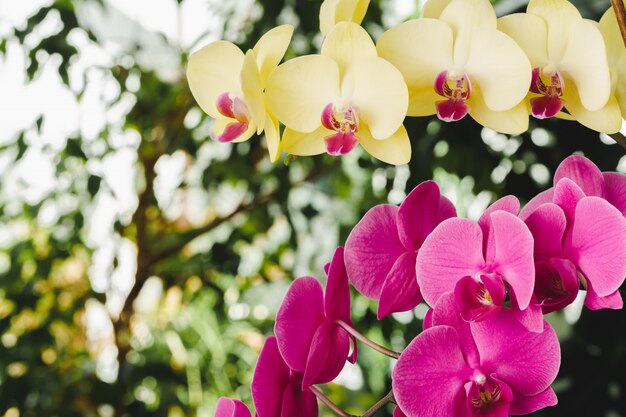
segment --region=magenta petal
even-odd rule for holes
[[[248,123],[237,122],[233,122],[228,124],[222,133],[213,139],[217,141],[223,143],[231,142],[235,140],[245,133],[248,128]]]
[[[281,354],[291,369],[304,373],[313,337],[318,328],[324,321],[324,312],[322,287],[317,280],[311,277],[303,277],[295,280],[291,285],[278,311],[274,329]]]
[[[396,406],[393,413],[393,417],[407,417],[405,413],[399,408],[401,407]]]
[[[460,120],[468,114],[470,109],[464,100],[458,100],[449,99],[445,100],[442,100],[435,103],[437,115],[439,119],[445,122],[452,122]]]
[[[279,353],[277,342],[275,337],[269,337],[266,341],[259,357],[254,373],[251,384],[251,392],[256,412],[258,417],[271,417],[280,416],[281,406],[285,389],[290,385],[290,370]]]
[[[448,326],[452,327],[456,330],[462,352],[466,362],[469,366],[474,367],[479,365],[480,359],[471,331],[469,323],[463,320],[458,312],[456,301],[453,293],[450,292],[443,295],[439,300],[434,308],[430,310],[424,322],[424,329],[436,326]]]
[[[322,124],[326,129],[331,130],[337,130],[339,126],[336,123],[336,121],[333,110],[333,104],[329,103],[324,109],[322,113],[321,120]]]
[[[510,286],[514,292],[521,309],[525,309],[528,305],[533,292],[534,282],[533,238],[525,223],[515,215],[504,211],[495,211],[491,216],[491,231],[495,244],[495,252],[492,259],[487,252],[487,262],[493,263],[495,269]]]
[[[350,293],[348,279],[344,263],[344,248],[338,247],[335,251],[327,273],[328,277],[325,295],[325,310],[326,318],[330,321],[341,320],[347,323],[351,323],[350,314]]]
[[[422,416],[434,416],[447,417],[462,416],[465,410],[465,400],[464,379],[470,371],[464,361],[457,333],[453,328],[446,326],[436,326],[422,332],[408,345],[398,360],[392,374],[392,382],[395,399],[406,415],[411,417]]]
[[[454,293],[456,302],[461,316],[465,321],[475,321],[484,320],[499,310],[504,302],[505,294],[504,284],[499,280],[499,287],[496,282],[489,282],[497,285],[491,285],[489,290],[484,283],[470,276],[465,276],[458,281],[455,287]]]
[[[560,349],[559,342],[555,333],[548,323],[544,321],[544,330],[540,333],[528,332],[517,320],[511,310],[501,309],[498,313],[488,320],[469,323],[480,355],[482,364],[486,367],[485,372],[494,373],[515,391],[527,396],[536,395],[548,388],[557,375],[560,364]]]
[[[545,203],[537,208],[534,212],[529,215],[525,222],[529,229],[534,239],[534,252],[536,260],[549,258],[559,256],[563,253],[563,239],[567,224],[564,212],[559,206],[551,203]]]
[[[509,413],[512,415],[523,415],[532,413],[543,408],[556,405],[558,401],[556,396],[552,388],[548,388],[537,395],[527,397],[517,393],[514,394],[514,398],[510,406]]]
[[[555,115],[559,113],[564,106],[564,101],[557,96],[543,96],[531,98],[530,102],[531,106],[531,113],[535,118],[542,119],[554,117]]]
[[[434,306],[439,298],[445,293],[454,290],[457,281],[461,278],[468,275],[472,276],[485,266],[482,252],[483,234],[478,224],[466,219],[451,218],[443,222],[427,237],[418,254],[417,261],[417,278],[422,294],[429,305]]]
[[[604,197],[605,193],[605,187],[603,174],[595,164],[583,156],[579,155],[572,155],[561,162],[556,171],[554,177],[554,182],[555,186],[562,178],[568,178],[577,184],[587,196],[591,196]]]
[[[545,261],[536,262],[536,272],[535,295],[540,306],[544,314],[559,310],[570,304],[575,300],[579,290],[580,283],[576,266],[570,261],[566,259],[555,258]]]
[[[619,290],[613,293],[603,297],[599,297],[595,292],[592,287],[588,286],[587,293],[584,301],[584,305],[591,310],[610,309],[614,309],[614,310],[623,308],[623,300],[619,291]]]
[[[217,110],[223,115],[229,118],[234,119],[236,118],[233,112],[233,101],[230,97],[229,93],[222,93],[217,99],[216,104]]]
[[[568,178],[563,178],[556,184],[553,198],[553,202],[562,208],[566,217],[568,225],[572,224],[577,204],[585,195],[578,185]]]
[[[331,155],[338,156],[345,155],[352,151],[358,143],[357,137],[351,132],[339,132],[324,138],[325,143],[326,145],[327,153]]]
[[[361,294],[373,299],[379,299],[385,278],[400,255],[406,252],[406,248],[402,244],[398,236],[398,231],[396,221],[398,207],[391,205],[378,205],[368,211],[351,232],[346,242],[344,259],[349,279],[352,284]]]
[[[447,204],[448,200],[441,196],[439,188],[434,181],[427,181],[420,184],[412,190],[401,205],[397,214],[398,230],[399,236],[401,241],[407,249],[415,251],[419,249],[425,239],[439,223],[448,218],[456,216],[456,212],[454,208],[451,204]]]
[[[605,172],[603,174],[605,185],[605,198],[622,213],[622,215],[626,216],[626,175],[621,173],[613,172]]]
[[[595,197],[586,197],[579,202],[576,208],[575,220],[572,231],[572,240],[569,252],[572,259],[600,297],[606,296],[616,291],[624,281],[626,277],[626,220],[617,209],[601,198]]]
[[[511,309],[513,312],[516,319],[529,331],[539,333],[543,331],[544,325],[542,309],[535,296],[533,296],[530,303],[526,309],[520,310],[515,297],[511,297]]]
[[[478,221],[481,228],[485,237],[483,245],[486,253],[487,243],[489,239],[490,219],[490,214],[498,210],[502,210],[510,213],[514,215],[518,214],[520,207],[519,201],[515,196],[510,195],[502,198],[498,200],[489,206],[481,216]]]
[[[222,397],[218,399],[218,400],[214,417],[251,417],[251,414],[248,408],[243,402],[229,398]]]
[[[309,390],[302,391],[299,384],[294,381],[287,386],[283,395],[281,409],[279,414],[268,415],[262,414],[257,409],[258,417],[289,417],[293,416],[304,417],[318,417],[319,413],[317,399],[313,393]]]
[[[336,378],[343,368],[347,359],[350,348],[350,339],[348,333],[340,327],[333,324],[328,323],[319,327],[313,338],[303,380],[303,390],[314,384],[324,384],[329,382]]]
[[[465,384],[466,393],[467,397],[466,404],[468,416],[493,417],[508,417],[509,406],[513,398],[513,394],[511,388],[505,383],[497,379],[494,375],[487,378],[486,382],[482,386],[473,382]],[[487,392],[491,399],[487,404],[483,404],[482,400]],[[481,398],[481,390],[485,390],[484,391]]]
[[[526,220],[529,215],[533,212],[540,206],[544,204],[553,202],[554,189],[553,187],[540,193],[529,201],[521,210],[519,216],[522,220]]]
[[[380,298],[378,309],[378,320],[392,313],[406,311],[410,310],[417,306],[423,299],[417,282],[415,269],[416,259],[416,254],[412,252],[408,252],[400,256],[390,271],[384,283]]]

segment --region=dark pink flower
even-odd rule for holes
[[[386,204],[377,206],[368,211],[351,232],[346,243],[346,268],[351,282],[358,291],[369,298],[379,300],[378,317],[380,319],[394,312],[407,311],[418,305],[423,299],[417,282],[415,268],[416,256],[428,234],[442,221],[456,215],[455,209],[451,202],[441,195],[438,186],[432,180],[420,184],[409,194],[400,207]]]
[[[251,384],[251,391],[257,417],[291,417],[295,416],[308,417],[318,417],[318,412],[317,398],[309,389],[302,391],[302,373],[291,370],[284,361],[279,351],[275,337],[269,337],[266,341],[259,358]]]
[[[303,382],[304,389],[313,384],[322,384],[332,381],[342,370],[348,358],[353,363],[356,359],[356,343],[352,354],[349,358],[351,336],[337,322],[341,321],[352,326],[350,318],[350,297],[348,279],[345,270],[342,247],[338,247],[331,262],[327,267],[328,281],[325,295],[319,282],[314,277],[302,277],[295,280],[290,287],[277,314],[275,326],[276,337],[281,354],[291,369],[304,373]]]
[[[229,398],[222,397],[218,400],[215,413],[215,417],[251,417],[251,414],[248,408],[243,402]]]
[[[470,321],[484,320],[497,312],[504,304],[508,290],[511,305],[520,321],[531,331],[541,331],[543,326],[540,309],[529,309],[534,287],[533,237],[524,222],[516,216],[520,204],[515,197],[509,196],[494,203],[481,217],[478,222],[455,218],[444,221],[426,238],[418,255],[417,262],[417,279],[426,302],[433,307],[445,293],[452,292],[464,319]]]
[[[545,321],[542,333],[530,332],[519,323],[511,310],[501,309],[488,320],[469,323],[461,319],[456,310],[456,302],[452,293],[448,293],[439,300],[431,316],[432,325],[414,339],[399,358],[392,375],[394,396],[406,416],[468,417],[478,416],[499,417],[530,413],[542,408],[556,404],[557,400],[550,386],[557,374],[560,363],[560,348],[555,332]]]
[[[599,197],[586,197],[584,192],[570,178],[562,178],[557,184],[552,194],[553,203],[545,203],[539,206],[527,216],[526,222],[535,240],[534,255],[537,269],[535,292],[536,300],[545,313],[557,310],[571,303],[576,297],[581,283],[587,291],[585,305],[591,309],[612,308],[623,308],[623,302],[618,290],[626,276],[626,218],[613,206],[607,201]]]

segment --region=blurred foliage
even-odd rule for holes
[[[99,97],[107,113],[105,124],[74,129],[59,143],[46,142],[46,112],[0,145],[0,416],[211,416],[218,396],[235,396],[251,404],[248,384],[264,337],[272,333],[273,316],[291,279],[307,273],[323,278],[322,266],[368,208],[383,202],[399,203],[409,190],[423,180],[435,178],[458,205],[461,214],[475,217],[491,200],[510,193],[525,201],[548,186],[552,173],[565,156],[580,150],[606,171],[626,164],[622,148],[573,122],[531,120],[532,129],[520,137],[509,137],[485,130],[469,119],[448,125],[430,117],[406,120],[413,144],[413,158],[408,166],[390,168],[358,150],[342,159],[323,156],[270,165],[262,139],[236,145],[212,143],[207,137],[211,121],[198,110],[187,88],[183,67],[191,44],[184,47],[161,34],[148,31],[103,0],[56,0],[40,8],[0,40],[0,60],[14,44],[23,52],[26,83],[36,83],[50,61],[77,104],[85,100],[94,81],[106,85]],[[563,338],[563,367],[556,385],[561,403],[538,416],[626,416],[623,392],[626,388],[626,312],[586,312],[571,330],[561,315],[552,317]],[[246,2],[206,1],[206,6],[220,17],[218,27],[206,28],[209,35],[235,42],[243,49],[250,48],[264,32],[279,23],[293,23],[297,30],[288,57],[314,52],[321,41],[318,31],[319,0],[257,0],[252,7],[237,7]],[[352,413],[360,413],[389,391],[390,364],[388,360],[362,348],[358,364],[328,388],[330,397]],[[377,322],[374,303],[353,293],[353,320],[369,337],[400,350],[421,330],[420,310]],[[54,185],[32,195],[26,173],[36,168],[28,157],[37,148],[51,164]],[[389,0],[373,0],[364,25],[375,37],[396,20]],[[584,13],[596,19],[609,6],[607,1],[577,3]],[[524,2],[501,0],[495,6],[501,13],[522,10]],[[106,60],[83,65],[80,55],[97,48]],[[35,36],[48,17],[60,23],[56,30]],[[121,160],[129,169],[123,174],[115,173]]]

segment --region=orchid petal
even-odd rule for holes
[[[266,90],[266,97],[268,105],[274,115],[289,128],[299,132],[308,133],[313,131],[321,125],[321,115],[327,104],[334,101],[340,95],[339,70],[335,61],[328,57],[319,55],[308,55],[295,58],[280,65],[273,71],[268,80]]]
[[[268,415],[267,417],[281,416],[282,417],[292,416],[305,417],[318,417],[319,415],[317,400],[316,396],[309,390],[302,390],[300,385],[292,382],[286,388],[283,395],[280,412],[272,415]],[[258,417],[266,417],[265,415],[258,413]]]
[[[366,124],[375,139],[385,139],[393,135],[400,127],[406,115],[408,104],[408,90],[400,72],[389,62],[379,57],[366,57],[355,61],[346,74],[342,84],[343,96],[350,99],[358,109],[358,114],[361,121]],[[351,98],[348,91],[352,92]],[[385,82],[381,83],[382,78]]]
[[[561,178],[554,188],[553,202],[563,209],[567,220],[567,224],[570,225],[574,222],[574,216],[577,205],[581,199],[585,197],[584,193],[577,184],[568,178]]]
[[[571,28],[573,24],[582,18],[576,7],[566,0],[530,0],[527,9],[527,13],[536,15],[544,19],[547,25],[548,32],[547,37],[548,56],[550,62],[559,62],[562,58],[567,47]]]
[[[619,290],[606,296],[601,297],[596,294],[592,287],[588,285],[587,292],[584,302],[584,305],[591,310],[610,309],[622,309],[624,304]]]
[[[202,110],[215,119],[222,117],[216,107],[216,102],[219,96],[225,92],[236,93],[241,91],[240,76],[245,54],[236,46],[228,41],[216,41],[195,52],[190,56],[187,68],[187,79],[192,93]]]
[[[251,392],[256,412],[258,417],[272,417],[280,415],[281,406],[285,389],[290,385],[290,369],[285,363],[279,351],[277,342],[275,337],[268,337],[260,354],[254,373],[251,384]]]
[[[303,380],[302,389],[306,389],[313,384],[322,384],[330,382],[337,377],[343,368],[347,359],[350,348],[350,339],[348,333],[339,326],[328,323],[319,327],[312,340]]]
[[[269,156],[270,156],[270,161],[274,162],[278,160],[281,154],[280,142],[279,129],[278,121],[268,113],[266,113],[266,117],[264,129],[264,133],[266,138]]]
[[[558,183],[561,178],[568,178],[577,184],[587,196],[594,196],[603,197],[605,193],[605,188],[603,174],[596,165],[587,158],[581,155],[571,155],[561,162],[554,175],[554,184]]]
[[[608,134],[612,134],[616,133],[620,130],[622,123],[622,116],[618,101],[614,96],[610,96],[605,106],[598,110],[594,111],[588,110],[581,102],[575,85],[570,83],[566,85],[563,96],[566,108],[573,118],[585,126],[591,129]]]
[[[224,397],[220,397],[218,400],[214,417],[251,417],[251,414],[247,406],[241,401],[228,398]]]
[[[399,406],[396,406],[393,413],[393,417],[407,417],[400,408]]]
[[[256,132],[257,128],[255,124],[251,122],[246,124],[235,121],[232,119],[220,117],[214,121],[211,130],[211,137],[215,140],[222,143],[229,143],[227,142],[237,143],[245,141],[251,138]]]
[[[511,309],[513,312],[515,317],[521,325],[530,332],[540,333],[544,330],[542,307],[536,302],[536,298],[533,296],[527,308],[523,310],[520,309],[515,297],[511,295]]]
[[[505,298],[505,287],[501,280],[498,280],[500,285],[493,285],[489,288],[482,282],[477,281],[474,277],[466,276],[457,281],[454,291],[455,299],[457,303],[461,317],[467,321],[477,321],[486,319],[501,308]],[[488,292],[489,298],[485,297]]]
[[[270,30],[263,35],[256,44],[253,49],[256,58],[257,66],[259,70],[261,83],[264,88],[271,73],[278,65],[284,56],[289,46],[294,29],[292,25],[284,24]]]
[[[604,172],[603,176],[605,184],[605,196],[606,200],[618,209],[626,217],[626,174],[615,172]]]
[[[424,3],[422,10],[422,18],[426,18],[439,19],[444,9],[449,5],[452,0],[429,0]]]
[[[561,208],[555,204],[551,203],[545,203],[539,207],[529,215],[525,222],[534,238],[534,255],[536,260],[543,259],[548,259],[552,257],[561,255],[563,252],[563,239],[567,224],[565,214]]]
[[[323,35],[327,35],[335,26],[338,22],[349,21],[360,24],[366,13],[370,0],[325,0],[320,7],[320,30]]]
[[[385,278],[398,258],[406,251],[398,236],[396,220],[398,207],[390,205],[378,205],[368,211],[354,228],[347,239],[345,247],[345,263],[350,281],[359,292],[367,297],[379,300]]]
[[[547,44],[548,32],[545,21],[539,16],[527,13],[516,13],[498,18],[498,29],[512,38],[521,48],[526,54],[533,68],[542,68],[548,64]]]
[[[265,124],[266,114],[266,110],[263,95],[263,89],[259,72],[256,62],[256,57],[253,51],[249,50],[246,54],[241,72],[241,86],[247,108],[253,121],[258,126],[257,134],[261,133]]]
[[[499,199],[489,206],[481,216],[478,221],[478,223],[482,230],[484,236],[489,236],[490,214],[498,210],[502,210],[510,213],[516,216],[519,211],[520,205],[519,201],[516,197],[511,195],[508,195]]]
[[[418,253],[417,264],[417,279],[425,300],[429,305],[434,306],[438,299],[447,292],[452,291],[458,280],[467,275],[472,276],[481,270],[485,265],[482,251],[483,237],[481,229],[476,223],[465,219],[452,218],[440,223],[425,240]]]
[[[467,101],[470,108],[470,116],[480,124],[497,132],[514,135],[519,134],[528,130],[529,118],[529,112],[525,103],[521,102],[509,110],[503,111],[495,111],[489,108],[485,102],[479,86],[474,84],[471,97]]]
[[[554,191],[554,187],[549,189],[541,192],[531,199],[521,210],[518,216],[523,220],[527,219],[531,213],[535,211],[538,207],[545,203],[552,202]]]
[[[467,416],[476,415],[487,417],[509,417],[509,409],[513,396],[511,388],[505,383],[497,379],[494,374],[486,378],[485,384],[479,385],[473,382],[469,382],[465,384],[466,396],[467,396],[466,403]],[[474,401],[481,399],[481,388],[488,390],[489,393],[498,392],[497,400],[493,399],[486,408],[482,409],[476,407]]]
[[[408,252],[401,255],[394,264],[387,276],[383,284],[378,309],[378,318],[379,320],[392,313],[407,311],[412,309],[418,305],[423,299],[417,282],[415,269],[416,255],[415,253]]]
[[[523,415],[532,413],[543,408],[556,405],[558,401],[553,389],[549,387],[547,389],[536,395],[532,396],[524,396],[518,393],[514,393],[513,401],[511,402],[509,412],[512,415]]]
[[[347,274],[344,263],[344,250],[341,246],[335,250],[328,272],[328,277],[324,299],[325,312],[326,318],[330,321],[341,320],[347,323],[351,323],[350,316],[350,293]]]
[[[331,132],[322,126],[320,127],[309,133],[298,132],[292,129],[286,128],[283,133],[281,145],[282,149],[291,154],[295,155],[306,156],[322,154],[326,152],[326,145],[323,138]]]
[[[290,287],[277,313],[274,331],[282,357],[292,370],[301,372],[305,371],[307,359],[313,338],[319,327],[324,321],[324,311],[322,287],[316,279],[311,277],[303,277],[295,280]]]
[[[408,163],[411,157],[411,145],[409,137],[405,127],[401,125],[396,132],[389,137],[383,140],[375,139],[371,134],[367,126],[362,125],[357,133],[360,143],[367,152],[376,158],[384,162],[394,165],[402,165]]]
[[[322,45],[321,50],[322,55],[333,59],[337,63],[341,76],[345,75],[351,65],[362,58],[373,57],[377,56],[376,48],[372,39],[365,29],[355,23],[346,21],[337,23],[327,36]]]
[[[437,326],[426,330],[420,334],[407,346],[394,367],[392,376],[393,392],[398,404],[408,416],[458,417],[465,407],[465,397],[463,372],[467,367],[463,358],[457,333],[454,328],[446,326]]]
[[[325,137],[324,140],[326,151],[329,155],[338,156],[345,155],[349,153],[357,146],[359,142],[357,137],[351,132],[337,132]]]
[[[555,258],[547,261],[541,261],[536,263],[536,275],[535,294],[544,314],[559,310],[572,303],[578,295],[580,283],[576,266],[570,260]]]

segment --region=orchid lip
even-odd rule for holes
[[[359,119],[356,110],[350,106],[338,110],[333,103],[329,103],[323,110],[321,118],[322,125],[327,129],[336,132],[324,138],[327,151],[330,155],[345,155],[354,149],[359,141],[358,137],[354,134],[358,131],[359,125]]]
[[[565,84],[561,74],[558,70],[549,70],[538,68],[534,68],[532,74],[532,80],[530,88],[530,92],[541,95],[530,100],[531,108],[531,112],[534,117],[541,119],[553,117],[561,111],[566,102],[562,99]]]
[[[248,110],[245,102],[238,97],[232,98],[230,93],[226,92],[217,97],[216,106],[219,113],[229,119],[232,119],[232,122],[227,124],[225,129],[220,134],[213,138],[216,141],[224,143],[234,141],[246,132],[249,126],[250,119]]]
[[[447,100],[437,101],[435,104],[438,118],[443,121],[449,122],[461,120],[469,112],[469,107],[466,102],[471,97],[471,83],[469,77],[464,73],[459,76],[453,76],[449,71],[442,71],[437,76],[434,83],[435,92]]]

